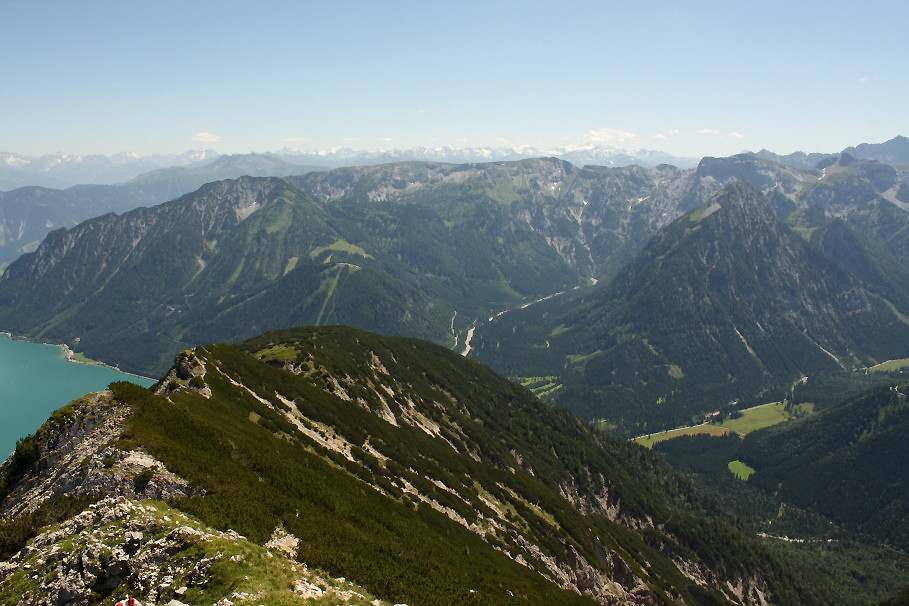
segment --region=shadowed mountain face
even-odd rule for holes
[[[159,204],[195,190],[209,182],[246,176],[275,176],[298,175],[320,168],[287,163],[269,155],[248,154],[224,156],[201,166],[178,166],[155,170],[138,176],[125,183],[110,185],[77,185],[64,189],[50,189],[51,183],[46,187],[37,187],[38,183],[31,182],[30,186],[0,192],[0,266],[5,266],[24,253],[34,250],[49,232],[60,227],[70,228],[93,217],[113,212],[122,213],[139,207]]]
[[[689,421],[693,415],[735,399],[775,395],[803,375],[857,368],[903,355],[909,328],[883,292],[903,293],[903,289],[869,291],[856,276],[779,223],[767,202],[751,186],[739,181],[658,234],[611,283],[582,294],[555,299],[505,315],[476,331],[477,357],[513,376],[552,376],[562,387],[552,399],[588,417],[605,417],[625,425],[646,422],[670,425]]]
[[[881,144],[873,144],[865,143],[852,147],[847,148],[844,152],[857,158],[869,160],[875,160],[883,162],[898,163],[909,163],[909,138],[902,136],[898,136]]]
[[[91,604],[100,599],[100,590],[135,593],[165,603],[182,584],[188,601],[207,604],[240,587],[251,593],[265,566],[249,541],[274,551],[272,567],[283,567],[290,547],[297,562],[356,582],[380,598],[394,602],[448,604],[474,601],[485,604],[708,604],[811,603],[818,597],[794,581],[763,548],[723,523],[692,515],[702,506],[657,458],[635,446],[596,434],[567,411],[549,408],[522,388],[444,348],[413,339],[383,337],[354,329],[332,327],[275,331],[236,346],[212,345],[185,351],[153,393],[128,383],[114,383],[109,391],[85,397],[55,414],[0,471],[3,481],[2,510],[29,529],[29,512],[56,504],[60,511],[109,495],[89,513],[78,515],[15,556],[37,571],[71,561],[92,563],[66,577],[67,591]],[[113,552],[120,546],[130,556],[105,559],[73,536],[101,517]],[[203,535],[227,555],[246,550],[243,558],[213,557],[201,575],[192,559]],[[28,585],[35,601],[60,588],[51,573]],[[167,520],[147,521],[150,503],[139,498],[168,499]],[[0,557],[9,558],[25,541],[0,532]],[[194,521],[179,522],[204,531],[174,533],[166,523],[188,516]],[[0,574],[21,581],[23,568],[2,564]],[[291,579],[276,586],[275,602],[291,593]],[[164,550],[152,571],[142,563]],[[164,569],[172,575],[169,583],[158,582]]]

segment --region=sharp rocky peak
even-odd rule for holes
[[[705,204],[688,215],[689,220],[710,225],[721,231],[729,231],[743,236],[752,235],[757,231],[768,229],[778,232],[781,228],[772,208],[761,193],[756,190],[749,182],[737,178],[708,200]]]

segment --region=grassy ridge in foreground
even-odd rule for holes
[[[281,526],[300,539],[300,559],[336,574],[355,578],[379,595],[402,600],[441,604],[467,600],[471,588],[488,604],[533,603],[529,596],[548,596],[548,600],[573,604],[589,604],[589,600],[564,592],[492,550],[475,535],[451,524],[445,517],[427,507],[416,508],[382,497],[375,489],[338,469],[344,463],[323,454],[306,451],[275,434],[290,435],[294,430],[264,408],[251,402],[210,401],[196,394],[173,394],[173,404],[124,382],[114,386],[117,397],[128,400],[138,411],[133,420],[134,437],[181,475],[205,487],[209,494],[173,504],[217,528],[232,528],[258,542],[266,541],[275,527]],[[255,408],[263,419],[258,424],[249,421],[249,408]]]
[[[176,473],[203,487],[208,494],[171,503],[217,529],[233,528],[260,543],[279,525],[300,539],[300,558],[309,564],[355,580],[380,597],[428,604],[589,603],[587,599],[548,582],[553,574],[533,550],[584,571],[584,561],[630,589],[641,579],[638,591],[652,592],[653,601],[723,601],[725,585],[693,584],[663,551],[736,579],[759,574],[782,602],[815,602],[802,586],[755,544],[722,523],[696,518],[669,504],[668,493],[694,510],[698,504],[651,454],[625,442],[598,437],[569,413],[544,406],[522,388],[443,348],[421,341],[378,336],[349,328],[320,328],[270,332],[237,348],[220,344],[192,350],[207,370],[188,383],[211,391],[209,399],[184,387],[161,397],[126,384],[114,384],[115,395],[135,409],[130,436]],[[622,515],[666,525],[666,530],[630,528],[610,521],[604,513],[583,515],[559,493],[567,488],[584,499],[608,489],[608,501],[621,504]],[[284,415],[290,401],[301,417],[349,444],[349,457],[306,439]],[[458,517],[487,528],[485,540],[451,520]],[[398,419],[397,425],[379,417],[379,393]],[[423,496],[448,509],[446,515],[429,506]],[[501,552],[519,555],[529,566],[520,565]],[[292,363],[294,373],[274,366]],[[406,482],[422,495],[401,488]]]

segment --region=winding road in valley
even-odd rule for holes
[[[554,293],[520,305],[516,307],[503,310],[489,317],[486,323],[490,323],[500,318],[506,314],[512,311],[524,309],[541,302],[549,300],[577,289],[581,288],[581,284],[572,288]],[[467,357],[473,348],[471,344],[475,331],[479,325],[475,322],[468,330],[461,355]],[[454,316],[452,319],[452,331],[454,324]],[[456,336],[455,347],[457,349],[457,334]],[[595,280],[591,283],[596,284]]]

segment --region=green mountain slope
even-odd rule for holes
[[[896,593],[909,582],[909,554],[907,550],[907,513],[905,472],[908,451],[902,445],[907,429],[906,381],[873,388],[839,402],[815,406],[808,382],[795,390],[795,401],[816,412],[802,418],[740,436],[731,434],[719,438],[703,435],[678,437],[655,444],[654,449],[732,513],[743,531],[760,536],[794,570],[801,570],[836,593],[838,604],[869,604]],[[746,462],[755,472],[745,481],[732,475],[730,461]]]
[[[863,285],[874,295],[880,297],[898,309],[908,309],[909,305],[907,285],[909,285],[909,271],[896,258],[884,244],[870,240],[863,234],[862,230],[841,220],[836,219],[813,231],[811,242],[822,249],[824,253],[841,264],[862,281]]]
[[[194,193],[157,207],[101,217],[69,230],[54,231],[37,251],[13,264],[0,279],[0,325],[15,332],[46,340],[65,341],[89,355],[143,373],[161,372],[174,352],[189,345],[216,340],[232,340],[291,323],[347,323],[385,332],[413,335],[452,344],[473,318],[498,308],[572,284],[574,274],[541,236],[513,222],[485,198],[464,201],[457,217],[447,219],[432,208],[378,203],[367,207],[342,204],[328,207],[282,180],[246,179],[211,184]]]
[[[814,603],[819,597],[803,588],[758,545],[722,523],[699,518],[679,508],[695,509],[698,502],[676,488],[657,460],[635,446],[598,436],[566,411],[548,408],[525,390],[450,351],[422,341],[379,336],[350,328],[313,328],[271,332],[236,346],[211,345],[184,352],[154,393],[123,382],[60,411],[34,436],[22,442],[1,472],[5,482],[2,510],[15,520],[64,493],[72,497],[110,492],[144,508],[147,498],[162,499],[208,533],[235,531],[259,545],[287,535],[295,540],[297,562],[354,580],[378,598],[424,604],[679,603]],[[254,578],[253,560],[218,572],[216,588],[185,576],[186,591],[207,599],[215,589],[228,592]],[[115,588],[107,565],[102,565],[106,591],[149,590],[134,576],[139,564],[128,559]],[[155,590],[157,600],[171,599],[179,582]],[[40,578],[25,586],[35,596],[46,590]],[[74,573],[73,584],[86,592],[84,572]],[[14,557],[40,553],[43,539]],[[143,537],[123,536],[140,544],[133,551],[146,549]],[[14,553],[23,539],[6,549]]]
[[[408,163],[339,169],[319,175],[313,174],[289,179],[297,186],[327,200],[363,205],[380,200],[395,204],[430,206],[449,220],[455,220],[476,198],[493,202],[498,211],[516,225],[541,235],[568,265],[582,277],[609,278],[661,227],[680,214],[680,208],[688,209],[701,203],[703,193],[690,178],[691,172],[664,165],[651,169],[634,166],[622,168],[588,167],[579,169],[566,162],[550,158],[521,161],[455,165],[428,163]],[[472,229],[484,229],[481,223]]]
[[[909,487],[906,483],[905,469],[909,463],[909,451],[904,444],[909,426],[909,404],[906,399],[907,385],[902,383],[872,390],[798,422],[749,434],[743,442],[740,453],[743,460],[757,470],[749,481],[769,491],[778,491],[783,498],[803,508],[815,510],[843,525],[873,538],[905,549],[909,548]]]
[[[887,299],[871,294],[854,275],[778,223],[769,205],[750,187],[740,181],[658,234],[610,284],[507,314],[477,330],[477,358],[515,377],[553,376],[561,388],[551,399],[588,417],[604,417],[625,427],[637,424],[639,430],[685,424],[695,416],[735,400],[780,397],[791,383],[805,374],[844,372],[905,354],[909,327]]]

